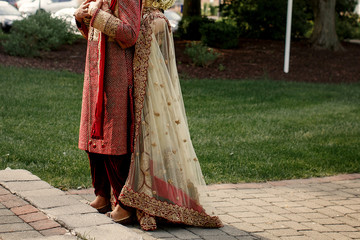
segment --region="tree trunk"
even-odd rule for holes
[[[192,16],[201,16],[201,0],[184,0],[183,11],[183,17]]]
[[[337,35],[335,25],[335,10],[336,0],[311,0],[314,14],[314,27],[312,35],[310,40],[314,48],[320,49],[343,50]]]

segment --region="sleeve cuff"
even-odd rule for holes
[[[105,11],[98,9],[92,18],[91,25],[93,27],[99,30],[105,34],[110,37],[115,37],[118,27],[122,22],[120,19]]]

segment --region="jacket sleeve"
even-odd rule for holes
[[[127,48],[133,46],[136,42],[139,32],[140,28],[141,14],[141,6],[139,0],[118,0],[118,5],[119,17],[114,16],[114,15],[105,11],[98,9],[93,16],[90,25],[95,28],[99,30],[108,36],[114,38],[119,44],[123,48]]]

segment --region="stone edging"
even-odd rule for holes
[[[296,179],[276,181],[272,181],[257,183],[249,183],[227,184],[220,184],[208,185],[208,190],[213,191],[223,189],[221,190],[230,189],[236,189],[267,188],[275,186],[283,186],[298,185],[305,184],[330,182],[339,181],[344,181],[349,180],[360,179],[360,173],[355,173],[353,174],[342,174],[333,176],[325,177],[314,178],[304,179]]]
[[[143,237],[124,226],[115,223],[103,214],[98,214],[96,210],[72,196],[60,190],[53,187],[28,171],[26,170],[15,170],[7,169],[5,170],[0,170],[0,185],[7,189],[12,193],[22,198],[54,220],[75,234],[85,236],[90,239],[105,239],[110,240],[114,239],[135,240],[141,240]]]

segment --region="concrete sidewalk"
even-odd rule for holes
[[[29,172],[24,170],[1,170],[0,177],[0,239],[84,239],[108,240],[115,239],[196,239],[216,240],[255,239],[360,239],[360,174],[339,175],[332,177],[282,181],[253,184],[225,184],[209,186],[208,195],[225,225],[222,229],[207,229],[191,227],[160,226],[158,230],[151,232],[142,232],[137,225],[125,227],[114,223],[104,215],[99,214],[84,202],[94,200],[93,189],[75,190],[64,192],[52,187]]]

